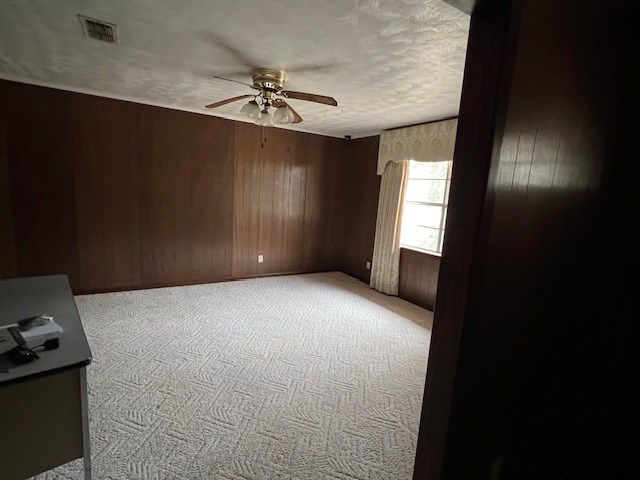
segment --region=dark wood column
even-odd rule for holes
[[[438,287],[434,325],[415,467],[414,479],[530,479],[584,478],[597,473],[608,479],[620,466],[614,433],[620,415],[617,407],[629,402],[623,377],[633,350],[631,298],[624,294],[632,288],[638,254],[629,233],[638,230],[638,196],[633,194],[638,183],[637,124],[629,119],[629,104],[637,97],[629,68],[638,61],[631,35],[632,22],[623,2],[571,2],[567,0],[514,0],[476,8],[472,17],[455,156],[449,214]]]

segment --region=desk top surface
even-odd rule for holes
[[[33,277],[5,280],[0,280],[0,326],[12,324],[23,318],[39,315],[48,315],[53,317],[55,322],[63,328],[60,338],[60,348],[46,351],[38,351],[40,358],[30,363],[18,366],[14,364],[4,354],[0,356],[0,387],[31,378],[55,373],[72,368],[77,368],[88,365],[91,361],[91,353],[68,280],[67,275],[51,275],[49,276]],[[8,373],[1,370],[6,369]]]

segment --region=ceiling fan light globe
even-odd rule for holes
[[[294,119],[294,115],[290,108],[286,107],[280,107],[276,109],[273,118],[274,122],[280,124],[287,124],[292,123]]]
[[[254,123],[259,126],[262,126],[269,127],[274,125],[273,119],[271,115],[267,112],[263,111],[264,112],[258,112],[258,116],[256,118]]]
[[[257,119],[259,114],[260,114],[260,109],[256,101],[255,100],[251,100],[241,108],[240,113],[241,113],[247,116],[247,117]]]

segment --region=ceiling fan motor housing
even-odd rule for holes
[[[284,87],[284,83],[286,79],[285,72],[268,69],[255,69],[252,73],[253,84],[254,88],[268,92],[280,92]]]

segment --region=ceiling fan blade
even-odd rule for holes
[[[253,88],[253,85],[248,83],[236,80],[230,79],[215,75],[213,75],[214,78],[230,82],[241,84]]]
[[[337,102],[334,98],[326,96],[299,92],[282,90],[278,94],[290,99],[298,99],[318,103],[334,106],[337,106]]]
[[[304,120],[302,118],[288,103],[281,99],[277,99],[273,101],[273,106],[277,108],[282,106],[287,107],[291,110],[294,115],[294,120],[290,123],[300,123]]]
[[[216,108],[227,104],[247,98],[254,97],[254,95],[250,94],[245,94],[247,95],[243,95],[234,97],[224,100],[207,105],[206,104],[206,108]]]

